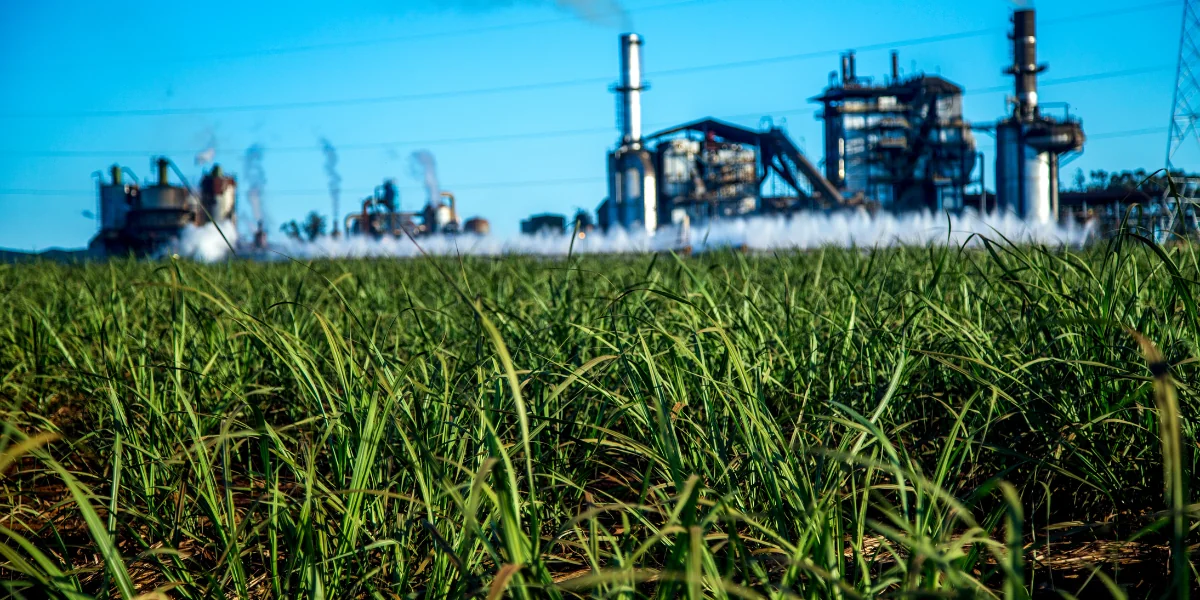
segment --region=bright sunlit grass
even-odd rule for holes
[[[905,248],[752,255],[393,260],[200,266],[186,261],[0,267],[0,356],[6,428],[0,444],[3,590],[19,598],[130,598],[157,591],[168,598],[623,598],[1096,597],[1101,594],[1185,598],[1197,575],[1187,556],[1197,542],[1197,376],[1200,263],[1190,246],[1164,250],[1128,237],[1119,242],[1075,251],[993,244],[981,249]]]

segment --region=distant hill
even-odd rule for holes
[[[51,248],[40,252],[30,252],[0,248],[0,263],[13,263],[32,262],[40,260],[44,260],[67,263],[87,260],[93,257],[86,248],[72,249]]]

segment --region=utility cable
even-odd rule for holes
[[[337,151],[381,150],[402,146],[432,146],[448,144],[462,144],[500,142],[527,139],[541,139],[574,137],[614,132],[613,126],[456,137],[340,144]],[[151,151],[143,150],[48,150],[40,151],[0,150],[0,156],[62,158],[81,157],[114,158],[124,156],[156,156],[189,155],[196,151],[192,149]],[[1052,86],[1131,76],[1174,69],[1174,65],[1156,65],[1137,68],[1058,78],[1049,78],[1039,81],[1039,86]],[[735,120],[775,115],[800,114],[815,111],[815,107],[719,116],[715,117],[724,120]],[[292,146],[266,147],[265,150],[273,154],[311,152],[316,149],[316,145],[296,145]],[[1010,91],[1012,87],[1008,85],[964,90],[964,95],[970,95]],[[671,122],[647,123],[648,128],[665,127],[676,124]]]
[[[465,190],[542,187],[562,185],[571,185],[592,184],[607,181],[604,176],[553,179],[483,182],[457,184],[446,184],[443,188],[449,190]],[[95,189],[82,189],[76,190],[58,189],[10,188],[0,188],[0,196],[68,196],[95,195]],[[1096,140],[1116,139],[1164,133],[1168,128],[1162,127],[1154,127],[1088,134],[1088,141]],[[266,190],[265,196],[281,196],[320,197],[329,195],[328,189],[296,189]],[[375,190],[363,188],[362,190],[343,190],[343,193],[366,196]],[[402,187],[398,190],[413,193],[424,189],[419,187]]]
[[[199,107],[155,108],[86,111],[0,113],[0,118],[103,118],[226,113],[291,110],[384,104],[519,92],[602,84],[612,81],[612,76],[596,77],[458,90],[353,98]],[[648,72],[647,78],[679,75],[804,60],[841,54],[842,48],[796,54],[677,68]],[[948,34],[907,39],[858,47],[862,50],[875,50],[925,44],[992,34],[1005,31],[1001,28],[987,28]],[[1051,19],[1047,22],[1065,21],[1073,24],[1083,20],[1157,9],[1176,2],[1158,2],[1149,4],[1078,15],[1069,18]]]

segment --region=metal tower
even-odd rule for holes
[[[1200,115],[1200,82],[1197,81],[1197,75],[1200,71],[1200,0],[1183,0],[1183,13],[1177,70],[1165,166],[1169,171],[1174,170],[1173,160],[1176,153],[1187,139],[1194,136],[1200,141],[1200,132],[1197,128],[1197,121]]]
[[[1168,176],[1177,169],[1174,163],[1175,155],[1191,136],[1200,141],[1200,131],[1197,127],[1197,121],[1200,116],[1200,84],[1197,80],[1197,75],[1200,71],[1200,0],[1183,0],[1183,10],[1177,70],[1165,165]],[[1200,229],[1200,214],[1197,210],[1197,198],[1200,194],[1200,178],[1187,176],[1186,170],[1182,177],[1174,178],[1174,197],[1165,192],[1161,200],[1165,219],[1165,226],[1154,234],[1160,241]]]

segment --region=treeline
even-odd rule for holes
[[[1076,169],[1071,190],[1079,192],[1090,191],[1123,190],[1130,190],[1139,189],[1145,192],[1164,192],[1169,188],[1170,182],[1174,181],[1177,188],[1181,186],[1185,179],[1199,177],[1195,174],[1189,174],[1180,170],[1176,170],[1169,173],[1164,169],[1151,172],[1141,169],[1110,172],[1103,170],[1092,170],[1085,176],[1083,169]]]

